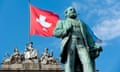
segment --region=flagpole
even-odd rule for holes
[[[28,6],[29,10],[28,15],[29,20],[27,21],[29,21],[28,24],[29,22],[28,27],[29,25],[28,29],[29,33],[28,31],[28,42],[30,42],[30,23],[31,25],[30,18],[30,0],[28,0]]]

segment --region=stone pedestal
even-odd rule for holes
[[[3,69],[1,70],[9,70],[10,68],[9,69],[10,65],[8,64],[3,64],[1,68]]]
[[[38,61],[39,60],[25,60],[23,64],[24,71],[25,70],[39,70],[40,68]]]
[[[41,64],[41,70],[62,70],[62,68],[60,64],[51,64],[49,65],[45,64]]]
[[[23,64],[11,64],[9,68],[12,70],[23,70]]]
[[[6,65],[8,64],[3,64],[2,66],[2,70],[23,70],[23,65],[21,64],[10,64]]]

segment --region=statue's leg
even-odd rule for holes
[[[68,57],[67,61],[65,65],[65,72],[74,72],[74,64],[73,60],[70,59],[72,58],[69,54]]]
[[[82,64],[83,68],[83,72],[94,72],[94,71],[90,57],[88,52],[86,48],[82,47],[81,48],[78,44],[77,49],[77,51]]]
[[[83,68],[80,60],[78,56],[77,50],[76,49],[75,61],[75,72],[83,72]]]
[[[96,70],[95,59],[91,59],[93,68],[95,72],[96,72]]]
[[[76,53],[75,48],[75,41],[73,40],[71,41],[69,41],[68,46],[69,47],[68,50],[67,60],[65,64],[65,72],[75,72],[75,51]]]

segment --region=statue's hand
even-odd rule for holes
[[[72,28],[72,24],[70,23],[66,23],[65,26],[66,30],[68,31]]]
[[[90,50],[90,54],[91,58],[97,58],[100,54],[101,50],[102,52],[102,47],[100,46],[95,45],[93,48],[93,49]]]

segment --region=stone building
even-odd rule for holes
[[[50,53],[48,53],[48,48],[45,48],[45,53],[44,51],[40,57],[38,57],[38,51],[32,47],[32,43],[33,45],[32,41],[31,43],[28,43],[25,50],[24,54],[21,54],[16,47],[15,49],[14,47],[14,53],[9,57],[4,60],[3,60],[1,68],[1,72],[2,70],[3,72],[7,70],[11,71],[15,70],[13,71],[19,71],[17,70],[22,71],[28,72],[29,71],[27,70],[32,71],[34,70],[35,72],[39,71],[37,72],[55,72],[53,71],[57,72],[55,71],[59,72],[63,72],[63,70],[61,64],[58,59],[53,57],[53,51]]]

